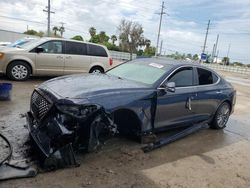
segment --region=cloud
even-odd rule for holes
[[[231,48],[230,57],[237,59],[244,59],[244,62],[249,63],[250,56],[249,52],[250,44],[250,28],[250,0],[216,0],[212,2],[209,0],[193,0],[189,1],[183,0],[169,0],[165,2],[166,11],[169,15],[163,15],[161,39],[163,42],[163,47],[169,54],[176,50],[185,53],[200,53],[204,41],[208,18],[211,19],[211,27],[209,32],[206,50],[211,53],[213,45],[216,39],[216,35],[220,33],[219,48],[221,56],[226,56],[228,44],[231,43]],[[121,19],[124,18],[141,23],[144,29],[144,35],[151,40],[154,46],[156,42],[159,23],[159,15],[161,0],[150,1],[146,0],[93,0],[89,1],[77,0],[51,0],[52,10],[56,13],[51,15],[51,24],[59,26],[60,22],[64,22],[66,28],[65,37],[70,37],[81,34],[85,39],[89,39],[88,29],[93,26],[99,31],[106,31],[109,35],[114,34],[118,34],[117,27]],[[21,32],[25,31],[27,26],[31,29],[46,31],[47,15],[43,10],[47,5],[47,1],[27,0],[2,0],[0,3],[1,11],[0,15],[19,18],[41,22],[40,24],[36,23],[13,20],[0,17],[0,28],[10,30]]]

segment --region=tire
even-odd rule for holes
[[[7,70],[6,72],[9,79],[18,81],[22,81],[27,80],[30,76],[31,72],[31,68],[30,67],[26,62],[20,61],[16,61],[12,62],[9,66],[8,64]]]
[[[104,73],[104,72],[103,68],[99,67],[95,66],[97,67],[92,67],[90,71],[88,72],[91,73]]]
[[[222,129],[226,127],[226,124],[229,118],[230,114],[230,106],[228,102],[225,102],[221,104],[217,110],[212,122],[210,125],[210,128],[217,129]]]

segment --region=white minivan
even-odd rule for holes
[[[24,80],[28,79],[31,75],[35,76],[39,75],[46,76],[54,76],[71,74],[76,73],[102,73],[106,71],[112,67],[113,62],[108,50],[105,46],[97,44],[72,40],[63,39],[59,38],[42,38],[40,39],[36,39],[24,45],[19,48],[5,48],[0,51],[0,73],[6,74],[10,79],[15,80]]]

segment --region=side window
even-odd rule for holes
[[[103,47],[95,45],[89,44],[88,45],[89,49],[88,51],[88,55],[93,56],[107,57],[108,56],[105,49]]]
[[[179,69],[173,74],[168,78],[168,82],[175,82],[176,87],[181,87],[192,86],[193,84],[193,68],[191,67],[184,67],[186,68],[181,68]]]
[[[62,52],[62,42],[60,41],[51,41],[47,42],[39,46],[40,48],[41,46],[44,50],[43,53],[50,53],[61,54]]]
[[[214,74],[210,71],[205,69],[199,68],[197,68],[198,76],[199,85],[207,85],[212,84],[218,80],[218,78],[216,75],[212,75]],[[215,78],[217,77],[217,79]]]
[[[87,48],[86,44],[77,42],[72,42],[66,41],[65,53],[67,54],[78,55],[86,55],[87,53]]]

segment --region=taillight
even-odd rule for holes
[[[109,65],[112,66],[113,64],[113,59],[111,58],[109,58]]]

